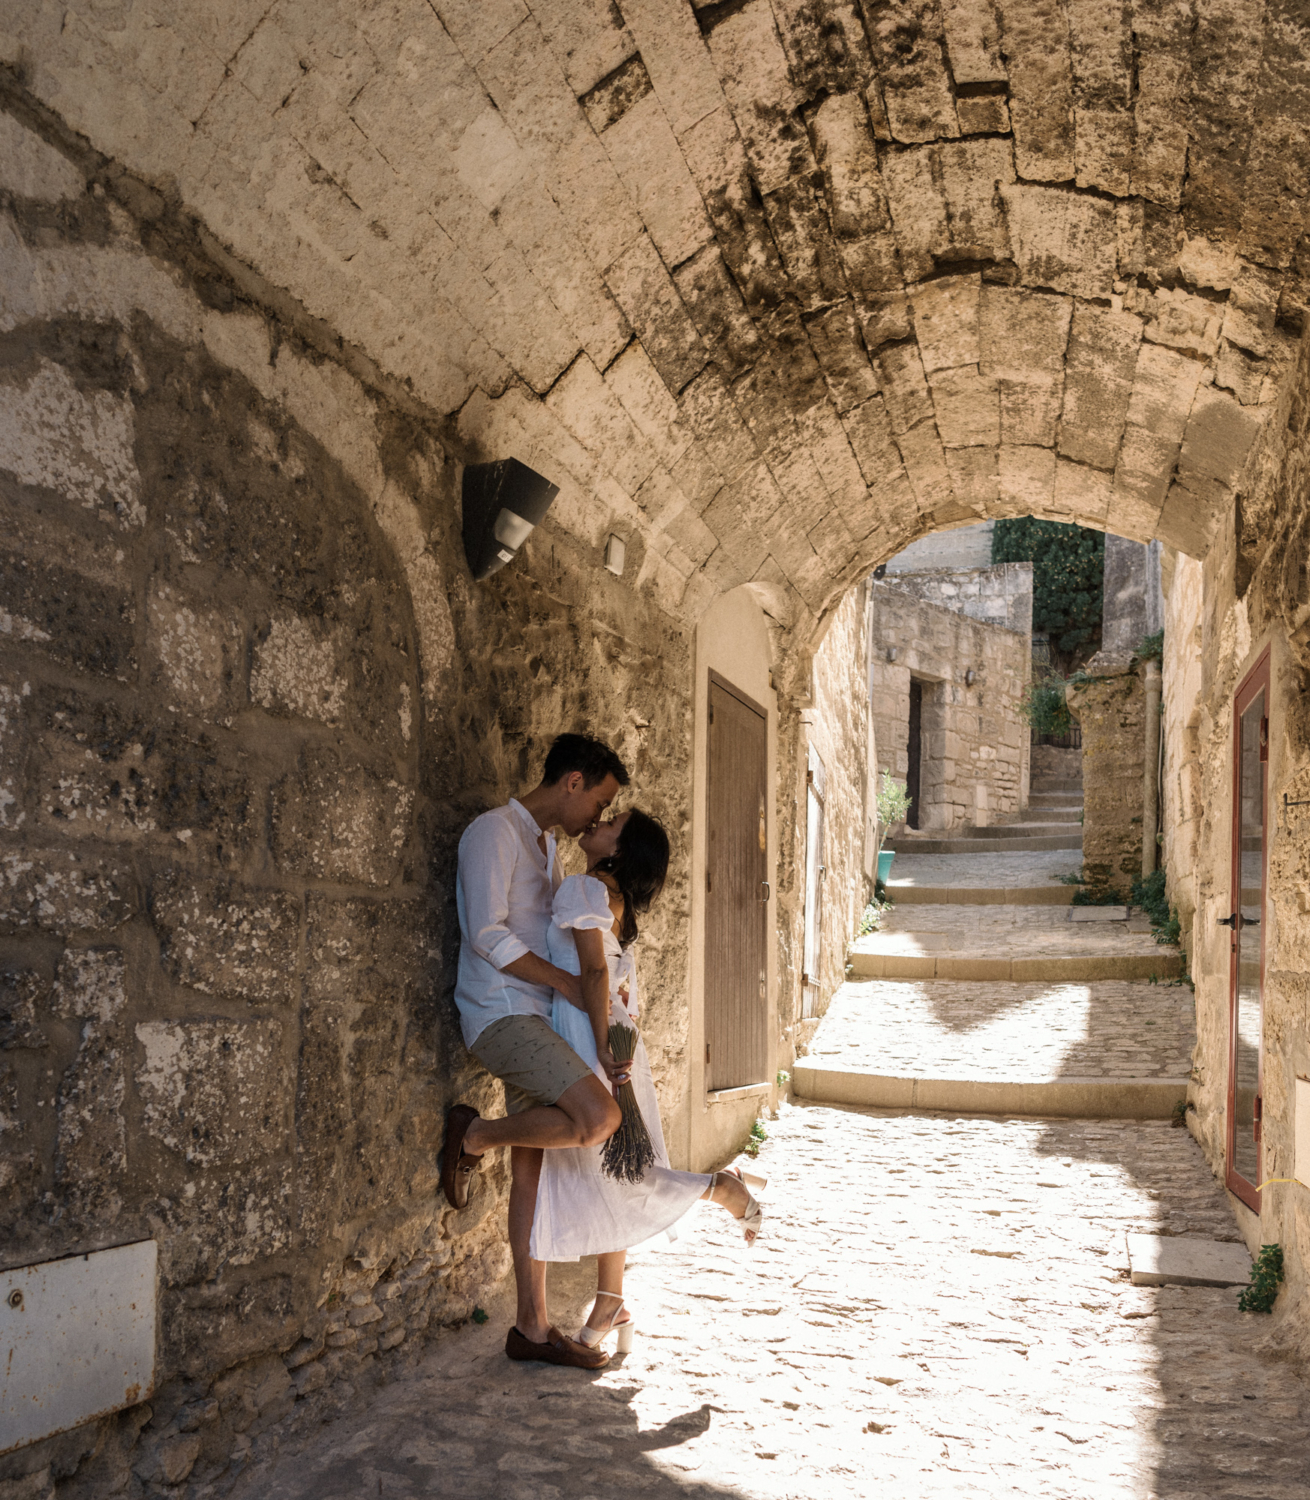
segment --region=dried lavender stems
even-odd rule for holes
[[[655,1154],[648,1130],[642,1117],[631,1083],[627,1082],[616,1089],[616,1098],[622,1113],[622,1123],[602,1148],[602,1166],[605,1173],[616,1180],[636,1183],[643,1180],[647,1168],[654,1164]],[[608,1028],[608,1045],[616,1061],[631,1063],[638,1041],[638,1031],[634,1028],[616,1022]]]

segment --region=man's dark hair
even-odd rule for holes
[[[612,775],[620,787],[629,785],[629,773],[615,752],[601,741],[588,736],[566,733],[558,736],[551,745],[543,768],[542,781],[544,785],[555,785],[564,777],[574,772],[581,772],[587,789],[597,785],[608,775]]]

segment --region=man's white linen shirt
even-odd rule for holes
[[[505,806],[481,814],[466,829],[459,843],[456,891],[461,940],[455,994],[465,1044],[471,1048],[482,1031],[493,1022],[514,1014],[551,1016],[553,991],[504,972],[504,966],[530,952],[546,959],[554,893],[562,881],[553,833],[547,833],[544,857],[537,841],[542,831],[526,808],[515,798]]]

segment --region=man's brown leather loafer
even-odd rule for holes
[[[590,1349],[565,1335],[553,1326],[548,1329],[547,1341],[543,1343],[531,1342],[514,1326],[507,1335],[505,1351],[510,1360],[537,1361],[592,1370],[601,1368],[608,1364],[609,1356],[599,1347]]]
[[[449,1203],[456,1209],[462,1209],[467,1205],[473,1175],[481,1163],[481,1156],[466,1154],[462,1148],[464,1137],[471,1123],[480,1117],[474,1109],[464,1104],[456,1104],[448,1113],[440,1165],[442,1189]]]

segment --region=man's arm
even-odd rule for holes
[[[502,971],[528,982],[554,988],[572,1003],[583,1008],[583,994],[579,977],[567,972],[527,949],[518,958],[499,966]]]
[[[508,893],[514,862],[521,848],[516,833],[502,821],[491,819],[471,826],[460,843],[460,875],[470,944],[478,954],[499,970],[527,982],[558,990],[575,1003],[582,997],[577,978],[529,950],[526,945],[508,926]]]

